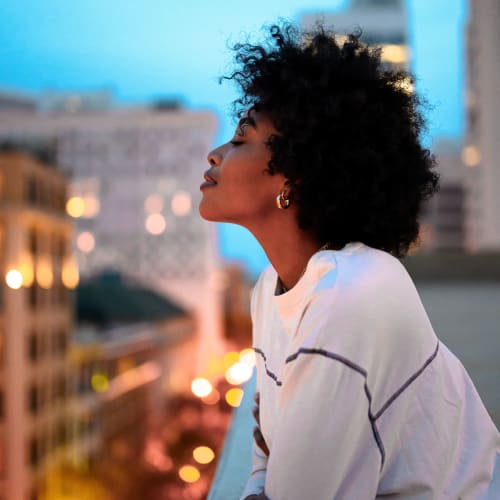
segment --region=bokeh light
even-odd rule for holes
[[[255,351],[251,348],[246,348],[248,349],[243,349],[239,354],[239,361],[251,367],[254,367],[256,363],[256,358]]]
[[[226,402],[232,407],[239,407],[241,403],[244,393],[244,391],[240,388],[231,388],[226,392],[225,397]]]
[[[85,203],[83,197],[75,196],[68,199],[66,205],[66,210],[69,215],[74,218],[79,218],[83,216],[85,212]]]
[[[6,273],[6,277],[5,279],[8,286],[13,289],[20,289],[22,285],[23,281],[23,277],[20,271],[19,271],[15,269],[11,269]]]
[[[83,197],[84,209],[83,216],[87,218],[92,218],[99,214],[100,208],[100,203],[98,198],[94,195],[87,195]]]
[[[52,264],[50,256],[44,255],[46,256],[39,256],[37,260],[36,273],[36,279],[39,286],[44,289],[50,289],[53,284],[53,275]]]
[[[165,219],[162,214],[157,213],[149,214],[146,219],[145,226],[147,230],[150,234],[157,235],[163,233],[166,227],[166,223]]]
[[[146,213],[151,214],[158,213],[162,211],[164,207],[164,199],[162,195],[156,194],[150,194],[146,199],[144,203],[144,209]]]
[[[468,145],[463,149],[462,154],[462,160],[465,166],[473,168],[479,165],[481,161],[481,155],[479,150],[476,146],[472,145]]]
[[[207,464],[213,461],[215,455],[214,451],[210,448],[206,446],[199,446],[193,450],[193,457],[195,461],[201,464]]]
[[[214,389],[206,396],[201,398],[204,404],[213,405],[217,404],[220,400],[220,392],[215,389]]]
[[[245,363],[237,362],[228,369],[225,374],[225,378],[230,384],[237,385],[241,384],[249,380],[252,374],[252,367]]]
[[[67,256],[63,261],[61,277],[64,286],[69,289],[75,289],[79,282],[79,273],[78,266],[76,260],[73,256]]]
[[[78,235],[76,242],[79,250],[85,253],[89,253],[93,251],[95,247],[95,239],[92,233],[88,231],[84,231]]]
[[[224,366],[224,370],[228,370],[231,366],[240,361],[239,353],[234,351],[230,351],[224,355],[223,362]]]
[[[196,467],[189,465],[185,465],[180,468],[178,473],[180,478],[184,481],[190,483],[192,483],[198,481],[200,477],[200,473],[198,469]]]
[[[191,209],[191,196],[187,191],[183,191],[176,192],[171,201],[171,209],[174,215],[179,216],[184,216],[190,213]]]
[[[213,389],[212,385],[208,379],[200,377],[193,380],[191,385],[191,389],[194,395],[198,397],[206,397],[211,393]]]
[[[109,382],[108,378],[105,374],[101,373],[94,373],[91,377],[91,386],[95,392],[102,393],[106,392],[108,390],[109,386]]]
[[[32,287],[34,280],[34,266],[33,257],[30,251],[25,251],[21,253],[19,268],[19,271],[22,276],[22,286],[27,287]]]

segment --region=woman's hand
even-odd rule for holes
[[[260,429],[260,411],[259,413],[260,396],[258,392],[254,394],[254,400],[257,404],[252,408],[252,412],[257,424],[253,431],[253,436],[256,443],[266,456],[269,456],[269,450]],[[255,498],[255,500],[260,499],[264,499],[268,497],[262,496],[258,496],[252,495],[246,499],[251,499]]]

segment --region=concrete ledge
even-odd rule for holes
[[[473,254],[467,254],[460,252],[437,252],[430,254],[418,254],[406,257],[401,261],[415,282],[500,282],[500,252],[493,252]]]
[[[238,500],[242,493],[251,470],[251,455],[253,438],[252,430],[255,425],[251,411],[256,384],[255,369],[253,376],[244,386],[244,396],[241,405],[234,410],[230,427],[225,439],[223,451],[219,461],[214,479],[207,500]]]

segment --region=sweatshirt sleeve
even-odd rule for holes
[[[254,494],[256,495],[264,491],[264,487],[266,478],[266,472],[268,457],[259,449],[254,440],[252,448],[252,466],[250,475],[240,500],[244,500],[248,496]]]
[[[260,448],[256,444],[254,439],[252,445],[251,471],[242,495],[239,500],[243,500],[249,495],[262,493],[264,488],[268,458]],[[262,285],[263,277],[264,273],[263,272],[252,292],[251,301],[251,311],[252,321],[255,327],[256,302],[256,298],[258,291]],[[256,391],[260,393],[260,374],[257,372],[257,384]],[[256,343],[255,338],[256,333],[254,327],[253,332],[253,342]]]
[[[340,357],[322,350],[305,350],[287,363],[277,407],[276,422],[271,453],[268,461],[265,494],[273,500],[302,500],[308,498],[319,500],[362,498],[375,498],[379,480],[383,454],[383,444],[378,442],[378,434],[369,417],[369,392],[366,387],[363,369]]]

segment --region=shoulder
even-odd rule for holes
[[[260,309],[263,303],[268,302],[274,293],[274,288],[276,285],[277,274],[272,266],[268,265],[260,274],[252,290],[251,297],[251,312],[253,317],[256,313],[257,309]]]
[[[319,278],[304,310],[300,327],[302,340],[308,342],[307,337],[319,348],[335,352],[368,369],[372,366],[391,362],[396,357],[403,358],[407,355],[425,358],[429,349],[435,349],[436,337],[414,284],[401,262],[386,252],[356,242],[341,251],[330,252],[325,257],[335,264]]]

